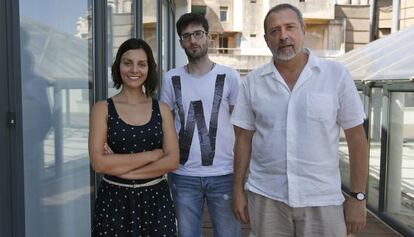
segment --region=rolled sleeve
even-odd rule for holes
[[[230,91],[229,103],[230,105],[234,105],[237,103],[237,99],[240,87],[240,75],[236,72],[238,71],[234,71],[234,75],[233,73],[231,80],[232,78],[230,85],[231,86]]]
[[[339,89],[340,93],[339,94],[339,107],[338,116],[337,120],[339,125],[344,129],[349,129],[362,124],[366,116],[364,111],[362,102],[357,90],[354,82],[348,72],[345,69],[344,76],[341,82]]]

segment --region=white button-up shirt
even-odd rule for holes
[[[362,104],[354,83],[350,75],[344,66],[334,61],[320,59],[307,50],[309,59],[294,87],[291,91],[275,67],[273,61],[249,73],[242,82],[237,103],[234,109],[231,122],[236,126],[253,131],[252,150],[248,179],[245,188],[251,191],[275,200],[281,201],[293,207],[340,205],[344,200],[341,190],[341,183],[339,169],[339,151],[338,146],[340,127],[347,129],[362,124],[365,116]]]

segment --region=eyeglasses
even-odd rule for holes
[[[207,32],[206,32],[202,30],[199,30],[195,31],[191,33],[185,33],[181,35],[181,40],[185,41],[189,41],[191,40],[191,36],[192,36],[197,40],[202,39]]]

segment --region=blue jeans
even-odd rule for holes
[[[178,231],[179,237],[202,237],[202,227],[203,207],[206,199],[208,210],[213,227],[214,237],[241,237],[241,228],[240,224],[233,214],[232,209],[232,174],[220,176],[202,177],[184,176],[170,173],[169,177],[169,181],[176,210],[176,215],[178,222]]]

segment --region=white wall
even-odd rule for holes
[[[234,0],[233,3],[233,24],[234,31],[242,31],[243,27],[243,21],[239,20],[242,19],[243,19],[243,5],[244,1],[242,0]]]

